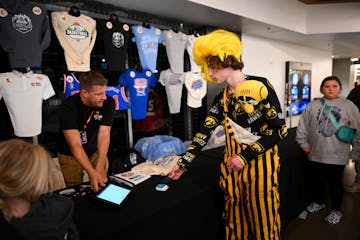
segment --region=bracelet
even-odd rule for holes
[[[191,163],[187,161],[182,158],[180,158],[177,163],[177,166],[178,164],[180,170],[184,172],[187,171],[188,167],[190,164]]]

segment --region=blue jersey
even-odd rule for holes
[[[153,27],[147,28],[140,25],[136,26],[132,26],[132,31],[135,37],[133,37],[131,41],[136,42],[141,64],[143,69],[149,69],[153,72],[155,71],[158,51],[158,46],[162,41],[162,37],[161,30],[157,28]]]
[[[127,87],[129,91],[132,115],[132,120],[142,119],[146,118],[146,113],[149,90],[150,87],[154,87],[157,81],[155,75],[148,69],[143,69],[142,72],[139,72],[134,69],[129,69],[120,75],[119,81],[120,85]]]
[[[113,98],[115,102],[115,110],[117,111],[126,110],[130,108],[130,104],[128,99],[125,93],[125,87],[113,86],[107,86],[106,93],[106,95]]]
[[[63,89],[64,97],[66,98],[73,95],[78,92],[80,91],[80,83],[76,77],[73,73],[71,73],[68,75],[64,74],[64,91]]]

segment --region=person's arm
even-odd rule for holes
[[[75,129],[71,129],[67,130],[63,130],[63,133],[72,153],[73,156],[87,173],[89,177],[91,186],[96,193],[99,189],[99,184],[104,187],[104,182],[101,176],[95,170],[91,164],[87,155],[81,144],[80,135],[79,131]]]
[[[111,126],[100,125],[98,134],[97,147],[98,160],[97,163],[95,170],[102,176],[103,180],[106,180],[105,183],[107,180],[107,172],[106,174],[105,167],[110,141],[110,138]]]
[[[207,143],[212,134],[218,125],[222,124],[224,119],[223,114],[223,106],[221,103],[221,99],[224,91],[220,91],[214,99],[212,106],[202,125],[197,133],[193,139],[191,144],[188,148],[186,153],[180,158],[175,166],[169,174],[169,177],[175,180],[179,179],[182,174],[187,170],[190,164],[195,158],[196,156]]]
[[[310,111],[311,105],[307,106],[301,116],[297,127],[296,136],[296,141],[307,155],[309,153],[311,152],[311,147],[309,143],[309,137],[308,124]]]

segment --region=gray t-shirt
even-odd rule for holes
[[[41,66],[42,58],[42,52],[49,46],[51,37],[49,22],[46,10],[37,5],[32,4],[28,1],[21,0],[17,1],[10,1],[7,7],[5,3],[1,3],[0,8],[0,46],[8,53],[10,65],[11,68],[36,67]]]

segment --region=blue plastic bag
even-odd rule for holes
[[[182,154],[186,152],[186,148],[183,142],[179,138],[171,136],[165,135],[157,135],[150,137],[145,137],[138,140],[134,147],[136,151],[138,151],[141,155],[141,156],[147,160],[152,160],[156,159],[160,157],[178,155]]]

